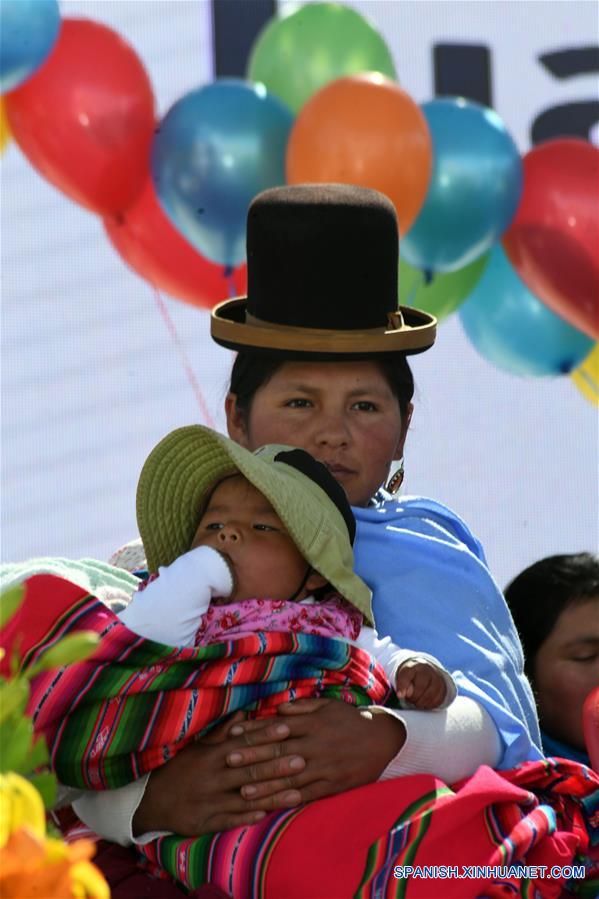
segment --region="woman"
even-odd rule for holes
[[[78,814],[99,833],[125,843],[137,840],[155,870],[167,870],[190,888],[209,881],[232,895],[336,899],[350,895],[390,895],[398,887],[411,896],[470,897],[505,889],[519,890],[521,875],[484,873],[470,881],[406,881],[408,864],[483,865],[525,860],[533,849],[535,865],[572,861],[575,850],[584,851],[582,813],[571,796],[588,794],[576,770],[567,773],[535,760],[542,758],[532,695],[525,676],[520,645],[504,600],[487,570],[480,546],[456,515],[437,503],[416,498],[397,501],[381,490],[391,463],[401,459],[412,410],[413,381],[405,355],[429,349],[435,338],[435,319],[414,309],[397,310],[397,226],[393,206],[378,193],[348,186],[303,186],[268,191],[253,202],[248,219],[248,297],[225,302],[212,312],[212,335],[216,341],[238,351],[226,404],[229,435],[249,449],[270,442],[298,445],[322,460],[345,488],[357,518],[356,570],[373,589],[373,609],[379,631],[439,657],[456,678],[460,695],[446,711],[432,713],[358,708],[332,700],[313,699],[283,705],[274,719],[246,722],[241,714],[208,737],[193,743],[149,776],[110,793],[89,795],[75,803]],[[554,834],[555,818],[530,792],[541,783],[547,797],[553,789],[570,791],[555,803],[559,831],[576,829],[577,836]],[[435,766],[448,784],[473,774],[462,789],[452,790],[429,774]],[[490,768],[507,769],[524,762],[520,770],[500,776]],[[124,889],[121,868],[119,896],[141,894]],[[396,475],[387,486],[392,493],[401,480]]]
[[[505,595],[523,644],[525,657],[525,668],[533,686],[538,704],[543,747],[547,755],[563,757],[589,765],[583,729],[583,706],[586,698],[599,683],[599,558],[589,553],[570,554],[543,558],[520,573],[506,589]]]
[[[386,776],[428,772],[439,763],[448,784],[471,774],[482,764],[504,768],[542,756],[534,705],[524,672],[520,645],[502,596],[488,573],[481,547],[458,517],[432,500],[391,501],[381,489],[393,461],[401,459],[412,412],[413,379],[405,355],[429,349],[435,338],[435,319],[417,310],[397,310],[398,237],[394,208],[381,194],[360,188],[325,185],[268,190],[253,202],[248,217],[249,297],[225,302],[212,312],[212,335],[218,343],[237,350],[226,407],[229,436],[252,450],[269,441],[302,446],[326,464],[347,491],[358,521],[356,568],[373,589],[375,617],[380,631],[438,655],[456,675],[461,696],[446,714],[368,714],[339,703],[312,700],[281,708],[278,721],[246,723],[220,733],[219,742],[197,742],[158,771],[112,796],[91,796],[76,805],[78,813],[99,833],[125,843],[144,833],[159,830],[195,835],[255,822],[268,810],[289,807],[375,781],[387,767]]]

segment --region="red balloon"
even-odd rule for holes
[[[124,215],[104,219],[104,226],[109,239],[119,254],[132,269],[151,284],[171,296],[197,306],[211,308],[215,303],[227,298],[232,294],[245,295],[247,286],[247,268],[245,264],[237,267],[229,276],[225,267],[206,260],[175,228],[162,210],[155,193],[151,178],[148,177],[140,198]]]
[[[44,64],[35,75],[5,97],[7,114],[13,136],[23,152],[44,177],[77,202],[103,215],[122,211],[132,204],[142,189],[147,173],[155,119],[152,87],[143,65],[134,51],[116,32],[101,24],[83,19],[64,19],[58,41]]]
[[[524,158],[524,186],[521,202],[513,221],[503,238],[505,249],[512,264],[531,291],[551,309],[575,327],[592,337],[599,338],[599,206],[597,198],[599,183],[599,150],[589,143],[579,139],[560,139],[541,144],[530,151]]]

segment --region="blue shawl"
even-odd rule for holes
[[[373,611],[379,636],[389,635],[400,646],[427,652],[437,656],[455,678],[459,694],[469,696],[485,707],[496,725],[502,741],[503,752],[498,768],[507,770],[524,761],[542,758],[540,734],[532,691],[523,671],[522,648],[509,610],[487,567],[482,547],[459,517],[438,502],[418,497],[400,497],[369,508],[353,508],[358,527],[355,544],[356,570],[373,591]]]

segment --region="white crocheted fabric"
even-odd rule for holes
[[[140,570],[146,569],[147,565],[143,546],[141,538],[137,538],[119,548],[108,560],[110,565],[123,569],[131,573]]]

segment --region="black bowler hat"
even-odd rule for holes
[[[262,192],[250,204],[247,223],[248,296],[229,299],[214,307],[211,317],[211,335],[216,342],[231,349],[293,359],[329,361],[377,357],[391,353],[414,354],[430,349],[436,337],[436,318],[425,312],[407,307],[398,307],[398,267],[399,239],[395,209],[389,198],[374,190],[343,184],[308,184],[275,188]]]

